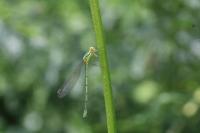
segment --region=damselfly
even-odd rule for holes
[[[76,83],[81,72],[81,68],[84,64],[85,70],[84,68],[85,72],[85,78],[84,82],[85,80],[85,86],[84,84],[85,89],[85,93],[84,106],[83,117],[84,119],[87,115],[87,110],[88,94],[88,64],[91,58],[91,57],[96,56],[97,56],[96,54],[97,50],[93,47],[90,47],[88,51],[83,57],[82,61],[81,62],[77,67],[74,72],[69,79],[65,81],[64,85],[59,89],[58,89],[57,93],[60,98],[63,98],[73,87]]]

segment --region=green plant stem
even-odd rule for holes
[[[107,123],[108,133],[116,133],[116,129],[115,112],[113,102],[112,90],[110,76],[108,64],[106,48],[105,47],[104,33],[103,30],[102,22],[100,13],[98,0],[89,0],[90,2],[91,13],[92,17],[94,30],[96,34],[96,40],[98,51],[100,63],[102,74],[103,83],[104,93],[105,105],[106,111]]]

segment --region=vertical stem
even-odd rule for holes
[[[94,30],[96,35],[96,41],[99,55],[100,63],[102,74],[103,83],[104,93],[105,105],[106,111],[107,123],[108,133],[116,133],[116,127],[115,114],[113,102],[112,90],[110,76],[108,64],[106,48],[105,47],[104,35],[102,23],[99,6],[98,0],[89,0],[90,2],[91,13],[92,17]]]

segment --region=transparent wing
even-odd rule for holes
[[[82,62],[78,64],[75,69],[71,74],[69,78],[69,79],[66,80],[61,88],[58,89],[57,93],[59,98],[62,98],[68,94],[69,91],[70,93],[70,91],[74,86],[78,80],[80,76],[81,72],[81,69],[83,65]]]

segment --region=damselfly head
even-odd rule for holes
[[[89,52],[92,56],[93,55],[97,57],[96,53],[97,51],[95,47],[91,47],[89,48]]]
[[[89,50],[90,53],[94,54],[94,53],[98,51],[93,47],[90,47]]]

